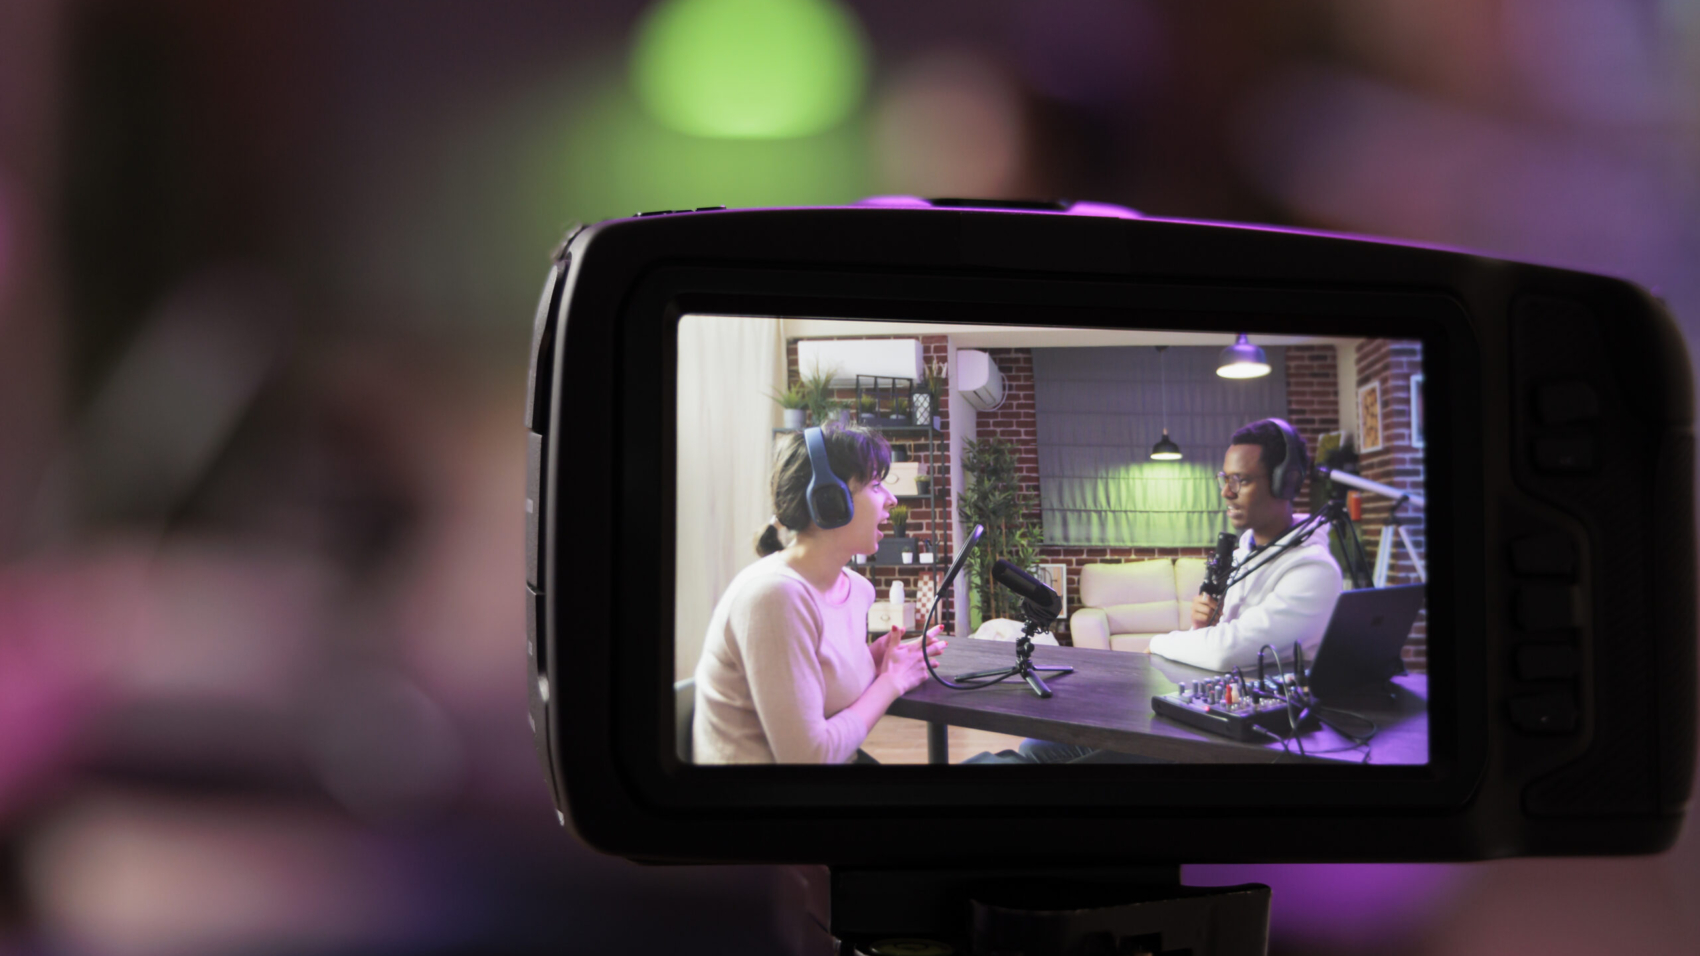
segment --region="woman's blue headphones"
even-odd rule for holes
[[[816,526],[828,530],[844,526],[851,522],[854,513],[853,497],[849,488],[831,469],[825,445],[823,429],[817,426],[807,428],[803,433],[813,473],[805,496],[811,519]]]

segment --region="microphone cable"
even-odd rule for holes
[[[922,630],[922,647],[923,661],[932,679],[949,689],[964,690],[979,689],[997,684],[1019,675],[1019,671],[1012,671],[995,678],[968,682],[957,682],[940,676],[937,671],[937,666],[926,650],[934,614],[942,603],[942,595],[936,598],[925,619]]]

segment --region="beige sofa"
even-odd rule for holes
[[[1191,626],[1191,605],[1205,576],[1204,558],[1161,558],[1116,564],[1093,564],[1082,567],[1078,591],[1081,607],[1070,616],[1070,629],[1074,646],[1125,651],[1145,651],[1155,635]]]

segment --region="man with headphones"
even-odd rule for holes
[[[1315,534],[1299,541],[1293,503],[1310,467],[1304,441],[1286,421],[1272,418],[1251,423],[1235,431],[1217,479],[1230,524],[1241,534],[1228,589],[1220,600],[1201,593],[1193,602],[1190,628],[1159,635],[1151,640],[1149,652],[1187,664],[1217,671],[1255,665],[1260,647],[1270,644],[1288,659],[1296,641],[1313,660],[1340,593],[1343,576],[1328,547],[1326,534]]]

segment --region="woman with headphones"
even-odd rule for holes
[[[882,484],[890,464],[890,448],[879,434],[857,426],[827,425],[792,435],[777,452],[772,481],[774,518],[756,542],[762,558],[739,573],[724,592],[713,613],[695,676],[697,703],[692,731],[696,763],[842,763],[871,761],[858,747],[894,700],[927,679],[920,643],[902,644],[900,626],[870,645],[867,640],[867,615],[875,594],[868,580],[844,568],[854,555],[874,553],[883,534],[879,529],[897,498]],[[945,645],[935,634],[930,637],[928,652],[937,655]],[[780,526],[796,532],[789,546],[781,544]]]

